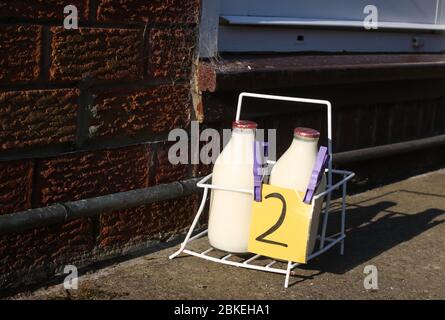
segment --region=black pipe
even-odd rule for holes
[[[51,205],[46,207],[33,209],[4,215],[0,215],[0,234],[5,234],[23,231],[29,229],[54,224],[63,223],[76,218],[83,217],[89,217],[104,213],[131,208],[154,202],[172,199],[198,192],[196,184],[201,178],[192,179],[165,184],[152,187],[134,190],[81,200]],[[336,165],[385,157],[413,151],[445,145],[445,134],[433,137],[374,147],[338,153],[333,155],[333,160]]]
[[[0,234],[6,234],[23,231],[34,228],[55,224],[63,223],[76,218],[85,217],[91,217],[103,213],[107,213],[118,210],[122,210],[148,204],[154,202],[168,200],[184,196],[190,195],[199,191],[196,184],[201,178],[190,179],[139,189],[86,199],[56,204],[41,208],[32,209],[0,216]]]
[[[348,163],[368,160],[392,156],[415,151],[423,149],[427,149],[445,145],[445,135],[439,135],[437,136],[403,142],[379,146],[338,153],[333,154],[333,161],[336,165]]]

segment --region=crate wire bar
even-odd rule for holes
[[[317,237],[320,243],[318,250],[316,250],[308,257],[308,261],[316,257],[325,252],[340,242],[340,254],[344,255],[345,227],[345,201],[346,197],[347,183],[355,174],[348,171],[332,169],[332,116],[331,103],[326,100],[322,100],[280,96],[250,93],[241,93],[238,100],[236,120],[240,119],[243,97],[281,101],[287,101],[301,103],[321,105],[326,106],[327,112],[328,152],[329,156],[328,167],[325,172],[327,173],[328,179],[326,190],[313,197],[312,204],[317,199],[326,195],[326,202],[324,210],[321,233]],[[240,262],[236,261],[231,261],[232,254],[227,254],[220,258],[209,255],[213,250],[211,247],[201,252],[197,252],[186,248],[191,242],[204,236],[207,234],[207,229],[193,236],[192,235],[204,209],[208,195],[209,189],[221,190],[245,193],[253,195],[253,190],[245,189],[223,187],[214,185],[208,182],[212,175],[210,174],[197,183],[198,188],[203,188],[202,199],[196,215],[188,232],[183,242],[178,250],[168,258],[172,259],[183,253],[200,258],[218,263],[256,270],[281,274],[285,275],[284,287],[287,288],[289,283],[290,275],[294,275],[293,269],[300,264],[288,260],[286,268],[277,268],[271,267],[278,261],[274,260],[263,267],[252,263],[262,255],[254,255]],[[339,233],[333,235],[327,236],[326,235],[332,191],[339,189],[342,188],[341,221],[341,229]],[[333,184],[332,175],[334,174],[340,177],[339,182]],[[268,161],[269,166],[273,166],[275,161]]]

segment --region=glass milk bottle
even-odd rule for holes
[[[247,251],[253,198],[252,194],[230,191],[212,189],[209,212],[208,235],[210,245],[215,248],[224,251],[232,253],[246,253]],[[217,186],[242,189],[253,190],[254,183],[253,170],[253,160],[254,152],[253,148],[255,137],[255,130],[257,126],[256,122],[239,120],[232,123],[232,135],[228,143],[218,157],[213,168],[212,184]]]
[[[299,127],[294,129],[294,137],[290,147],[275,164],[271,172],[269,183],[271,185],[294,190],[298,192],[303,192],[303,196],[307,189],[316,160],[318,149],[319,132],[313,129]],[[313,250],[315,243],[318,229],[320,214],[323,202],[323,196],[315,201],[314,209],[312,213],[312,219],[308,249],[309,255]],[[326,178],[324,174],[319,186],[316,191],[316,195],[322,192],[326,189]]]

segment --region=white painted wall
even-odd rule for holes
[[[351,52],[437,52],[445,50],[445,29],[438,26],[437,30],[443,29],[441,33],[432,33],[427,25],[440,24],[445,25],[445,0],[203,0],[202,18],[200,37],[200,51],[201,57],[213,57],[219,52],[300,52],[304,51]],[[339,23],[346,25],[348,21],[356,21],[359,25],[365,17],[363,11],[365,6],[371,4],[378,8],[379,22],[425,24],[426,31],[413,25],[404,31],[396,30],[380,30],[376,32],[367,31],[361,28],[354,30],[339,30],[331,26]],[[249,24],[219,25],[220,16],[238,16],[242,21],[245,16],[252,17],[249,21],[257,21],[263,24]],[[300,21],[293,26],[284,24],[279,27],[265,24],[266,19],[257,19],[254,17],[277,17],[272,24],[278,21],[285,22],[291,18]],[[309,19],[319,25],[315,30],[304,26]],[[414,38],[419,38],[424,45],[416,48],[412,44]],[[297,36],[304,36],[304,42],[296,41]],[[327,22],[323,28],[323,20]],[[334,24],[328,22],[333,20]]]
[[[262,16],[292,17],[301,18],[330,19],[353,20],[363,20],[363,10],[366,5],[375,5],[379,11],[379,20],[383,21],[394,22],[434,23],[436,14],[436,6],[437,0],[274,0],[221,0],[220,15],[239,15]]]

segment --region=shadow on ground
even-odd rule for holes
[[[342,259],[338,259],[338,248],[334,248],[302,268],[308,270],[318,270],[317,275],[327,272],[339,274],[343,274],[366,262],[401,243],[408,241],[428,230],[444,222],[445,219],[439,220],[434,220],[445,213],[444,209],[432,208],[420,212],[407,214],[390,209],[398,204],[392,201],[383,201],[370,205],[361,205],[365,202],[382,198],[392,193],[399,192],[407,193],[407,197],[411,194],[416,194],[424,196],[445,197],[442,195],[409,191],[410,190],[399,190],[384,194],[372,199],[368,199],[357,203],[347,203],[347,215],[346,232],[347,240],[345,249],[347,253]],[[341,210],[336,210],[330,214],[329,219],[333,220],[331,226],[328,232],[334,233],[338,232]]]

